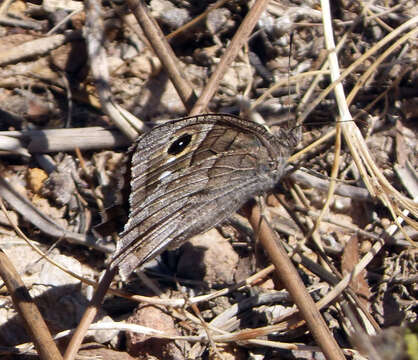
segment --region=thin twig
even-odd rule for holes
[[[5,253],[0,248],[0,276],[3,280],[12,298],[16,310],[25,322],[26,328],[33,341],[41,359],[50,360],[56,360],[63,359],[40,312],[29,293],[25,285],[11,262]],[[2,199],[0,196],[0,206],[3,212],[8,216]]]
[[[134,140],[138,134],[147,130],[147,126],[141,121],[127,111],[123,109],[113,101],[111,90],[109,84],[109,74],[106,54],[104,46],[104,26],[101,11],[101,6],[97,0],[85,1],[86,17],[86,35],[87,47],[90,63],[90,69],[95,80],[97,90],[99,94],[100,100],[103,110],[112,120],[118,127],[130,140]]]
[[[278,276],[286,286],[294,301],[298,307],[311,331],[313,336],[318,343],[327,359],[334,360],[339,360],[344,359],[343,353],[334,339],[311,297],[306,291],[305,287],[297,272],[275,234],[266,221],[259,221],[261,215],[258,206],[254,205],[251,210],[250,223],[254,229],[260,228],[260,241],[268,254],[276,268],[276,272]]]
[[[106,270],[95,292],[93,297],[84,313],[82,318],[67,347],[64,356],[64,360],[73,360],[76,356],[80,346],[89,327],[94,320],[97,314],[112,280],[113,280],[117,270],[117,266]]]
[[[157,57],[158,57],[168,74],[181,99],[187,110],[191,109],[196,100],[193,88],[188,82],[186,77],[178,65],[179,62],[167,40],[156,22],[149,14],[143,0],[127,0],[126,2],[139,23],[147,38],[151,44]]]
[[[0,66],[2,66],[20,61],[26,59],[47,54],[47,53],[56,48],[64,44],[69,41],[76,40],[81,38],[81,33],[78,31],[74,31],[64,34],[58,34],[25,42],[19,45],[8,48],[10,49],[5,50],[0,53]]]
[[[268,3],[268,0],[257,0],[251,8],[235,34],[228,48],[223,55],[215,71],[210,78],[202,92],[198,100],[191,111],[189,115],[196,115],[202,113],[208,106],[209,102],[212,98],[218,87],[218,85],[227,70],[248,38],[256,24],[260,16],[265,9]]]

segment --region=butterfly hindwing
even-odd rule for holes
[[[119,266],[119,273],[125,278],[136,268],[168,248],[174,248],[193,236],[205,231],[223,221],[253,196],[267,190],[271,189],[283,174],[288,151],[277,138],[260,125],[228,115],[203,115],[168,122],[139,137],[135,145],[132,159],[130,207],[129,219],[122,234],[112,264]]]

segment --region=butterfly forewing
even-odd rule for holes
[[[272,188],[283,174],[289,149],[260,125],[228,115],[203,115],[169,122],[157,127],[139,138],[133,148],[130,205],[130,215],[117,247],[117,251],[112,261],[112,266],[118,266],[121,275],[124,279],[136,268],[168,248],[175,248],[191,237],[207,230],[224,220],[255,195]]]

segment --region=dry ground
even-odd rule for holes
[[[115,248],[115,236],[102,237],[92,229],[101,222],[104,210],[121,199],[126,149],[139,132],[159,121],[205,112],[238,114],[247,118],[263,119],[272,128],[301,129],[301,138],[291,162],[301,169],[283,181],[275,194],[266,197],[265,216],[282,242],[310,294],[321,309],[328,328],[348,359],[418,359],[405,351],[414,340],[417,304],[417,146],[416,135],[418,112],[417,32],[418,8],[415,1],[334,2],[328,15],[325,2],[270,1],[262,15],[254,15],[248,10],[264,1],[224,1],[212,2],[151,0],[146,8],[159,25],[174,53],[162,48],[152,23],[137,19],[124,1],[85,2],[66,0],[2,1],[0,7],[0,196],[10,218],[0,211],[1,276],[7,285],[0,295],[0,341],[2,358],[32,358],[42,351],[34,349],[21,317],[35,325],[35,336],[44,332],[30,316],[16,313],[20,307],[17,292],[25,284],[53,335],[77,326],[93,288],[47,261],[10,224],[10,220],[52,260],[88,280],[97,280]],[[264,250],[243,211],[225,223],[152,262],[139,277],[133,275],[125,285],[117,277],[111,287],[150,298],[126,299],[109,293],[99,315],[98,329],[87,336],[81,354],[109,359],[299,359],[319,357],[320,351],[306,324],[296,315],[285,278],[269,266],[272,255]],[[242,37],[232,64],[221,63],[222,54],[233,52],[233,36]],[[238,32],[239,24],[252,16],[257,22],[250,36]],[[215,71],[224,71],[218,81],[205,88]],[[65,335],[55,342],[63,352],[69,339]],[[131,328],[123,321],[148,327],[140,329]],[[333,54],[332,33],[338,50]],[[324,31],[323,21],[333,25]],[[8,258],[18,272],[11,270]]]

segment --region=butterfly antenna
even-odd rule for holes
[[[289,47],[288,66],[287,80],[288,90],[288,104],[289,120],[290,118],[290,106],[291,102],[290,91],[290,77],[291,61],[291,57],[293,50],[293,31],[292,31],[289,36]]]
[[[291,61],[291,57],[293,53],[293,44],[294,34],[292,30],[289,35],[289,45],[288,68],[287,78],[288,92],[288,118],[291,119],[291,105],[290,84],[290,79]],[[288,136],[291,147],[296,147],[299,142],[300,142],[301,138],[301,127],[296,125],[296,118],[295,121],[289,128],[287,131]]]

